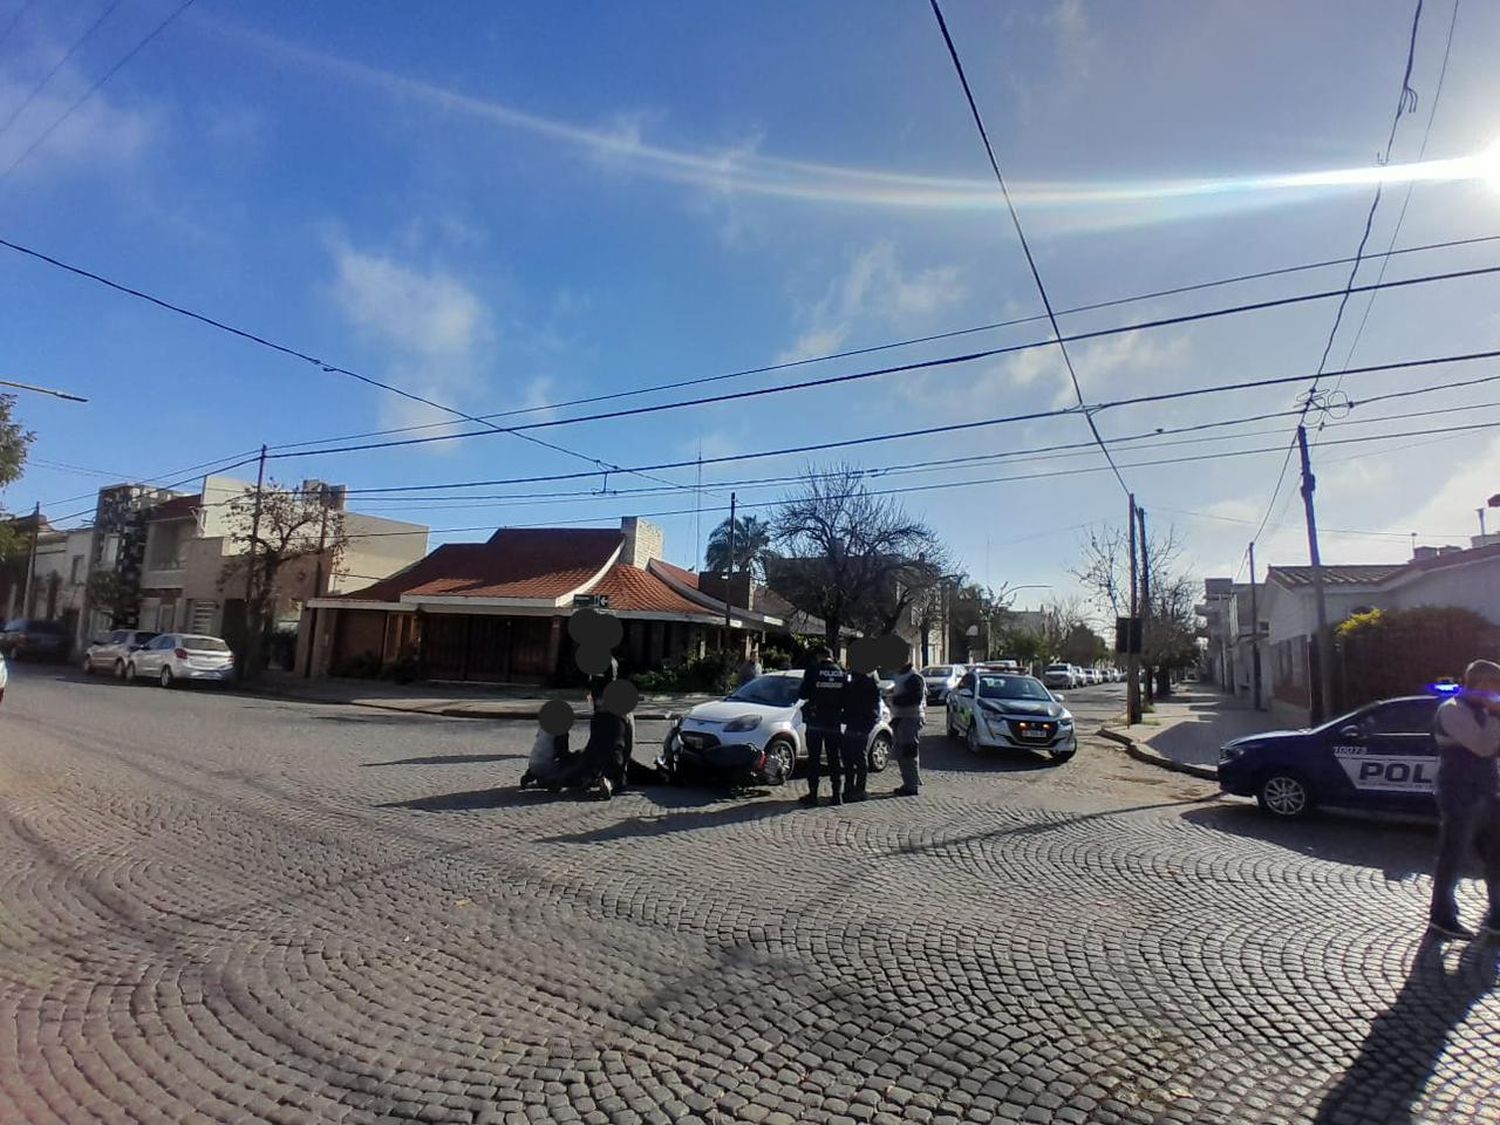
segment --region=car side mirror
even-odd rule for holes
[[[1355,741],[1362,739],[1364,735],[1362,729],[1356,724],[1348,724],[1341,728],[1338,733],[1340,737],[1348,740]]]
[[[1056,693],[1052,693],[1052,697],[1056,702],[1061,703],[1065,702],[1065,698],[1063,695]]]

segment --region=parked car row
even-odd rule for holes
[[[45,660],[66,661],[72,644],[64,622],[25,618],[8,621],[0,632],[0,653],[13,660]]]
[[[1044,668],[1042,679],[1048,688],[1072,689],[1087,686],[1110,683],[1122,682],[1125,677],[1124,671],[1112,666],[1100,666],[1084,667],[1067,663],[1053,663]]]
[[[83,672],[90,674],[100,669],[107,669],[128,684],[151,679],[164,688],[192,682],[227,683],[234,678],[235,661],[230,647],[223,639],[196,634],[170,633],[159,634],[140,630],[116,630],[99,638],[88,648],[82,661]]]

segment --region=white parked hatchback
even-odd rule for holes
[[[164,688],[169,688],[180,682],[228,683],[234,677],[234,657],[227,643],[218,638],[189,634],[168,633],[159,635],[143,647],[130,654],[125,669],[125,680],[132,683],[153,678]]]

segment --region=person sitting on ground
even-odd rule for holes
[[[1500,937],[1500,664],[1478,659],[1467,667],[1461,692],[1438,707],[1433,729],[1439,757],[1435,790],[1440,816],[1439,852],[1434,872],[1429,924],[1432,931],[1445,937],[1471,938],[1475,936],[1459,919],[1455,892],[1463,863],[1475,850],[1481,855],[1488,894],[1488,912],[1481,928],[1487,937]]]
[[[594,711],[590,719],[588,741],[583,750],[585,761],[585,772],[591,788],[596,789],[603,798],[609,799],[617,789],[623,788],[628,751],[626,719],[602,707]]]

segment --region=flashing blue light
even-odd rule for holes
[[[1458,694],[1462,689],[1461,685],[1450,680],[1443,680],[1428,685],[1428,691],[1434,695],[1449,696]]]

